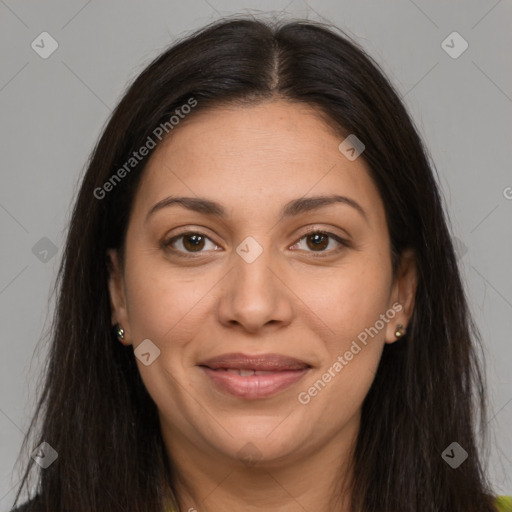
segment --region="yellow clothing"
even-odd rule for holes
[[[512,497],[508,496],[498,496],[496,501],[496,505],[499,512],[512,512]]]

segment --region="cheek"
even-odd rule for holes
[[[312,412],[322,415],[329,415],[336,425],[342,424],[359,409],[374,379],[383,349],[387,323],[382,320],[382,314],[390,322],[390,315],[386,316],[388,306],[391,283],[391,267],[386,264],[386,260],[376,252],[374,256],[361,257],[353,260],[343,268],[336,269],[329,281],[329,287],[327,291],[319,285],[315,286],[313,280],[309,285],[312,308],[329,328],[325,330],[321,340],[323,353],[321,366],[310,381],[304,384],[301,403],[308,403]],[[337,404],[341,407],[332,409],[332,404]]]
[[[390,281],[385,269],[374,264],[372,270],[367,270],[370,266],[363,267],[356,273],[352,267],[350,272],[341,272],[330,281],[330,293],[322,292],[318,289],[310,288],[314,294],[314,311],[321,315],[323,321],[329,328],[321,338],[322,365],[302,387],[298,400],[306,409],[306,413],[311,416],[331,419],[322,427],[332,434],[342,425],[347,424],[352,417],[357,414],[373,382],[383,349],[386,323],[382,319],[381,315],[386,315],[388,304]]]
[[[314,280],[308,283],[308,304],[312,305],[311,309],[318,314],[329,328],[330,337],[326,341],[333,350],[343,349],[345,344],[356,338],[358,334],[373,326],[380,316],[385,313],[388,306],[391,283],[391,269],[374,259],[366,258],[362,258],[357,262],[344,268],[334,269],[328,283],[327,289],[325,283],[315,286]],[[384,329],[379,329],[379,335],[384,336]]]
[[[176,407],[186,412],[188,393],[184,393],[183,384],[187,379],[188,346],[194,335],[204,323],[205,309],[211,306],[208,293],[215,281],[207,278],[189,277],[182,270],[171,267],[165,260],[133,251],[131,261],[126,261],[126,290],[128,301],[128,318],[135,347],[143,340],[150,339],[160,350],[159,356],[148,366],[136,361],[143,382],[150,395],[166,417],[176,417]],[[189,428],[185,415],[181,415],[176,421],[182,424],[183,429]]]
[[[126,287],[130,327],[136,342],[145,338],[153,339],[162,348],[168,346],[168,340],[172,339],[178,342],[183,338],[184,331],[198,325],[200,314],[208,300],[208,291],[211,287],[206,280],[195,277],[189,278],[183,271],[172,267],[162,259],[135,254],[131,262],[127,262],[126,271],[127,278]]]

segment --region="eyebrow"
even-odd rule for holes
[[[338,195],[330,195],[326,196],[321,196],[305,197],[289,201],[282,207],[279,217],[280,221],[285,219],[315,210],[324,207],[335,204],[344,204],[349,206],[356,210],[367,222],[368,219],[365,211],[359,203],[349,197]],[[220,204],[207,198],[193,197],[177,197],[169,196],[155,204],[148,212],[145,222],[156,212],[164,208],[177,205],[192,211],[207,215],[213,216],[224,220],[228,217],[226,209]]]

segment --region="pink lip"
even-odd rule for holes
[[[247,355],[239,353],[232,353],[215,357],[200,363],[199,366],[218,388],[237,397],[247,399],[256,399],[269,397],[291,386],[305,375],[311,367],[309,364],[294,358],[276,354],[269,354]],[[263,375],[243,376],[227,371],[227,369],[238,370],[236,369],[273,372]]]
[[[231,373],[222,369],[216,370],[206,367],[201,367],[207,376],[221,389],[237,397],[247,399],[256,399],[268,397],[292,385],[307,373],[310,369],[277,371],[277,372],[265,375],[256,375],[245,377]]]

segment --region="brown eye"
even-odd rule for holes
[[[326,234],[322,233],[314,233],[306,236],[306,238],[308,247],[314,250],[324,250],[329,244],[329,238]]]
[[[183,235],[183,245],[186,250],[193,252],[200,251],[204,246],[204,236],[197,234]]]
[[[311,231],[302,237],[292,246],[293,250],[300,249],[312,253],[318,253],[312,255],[320,257],[331,255],[340,251],[347,247],[351,247],[348,241],[332,233],[321,231]],[[306,240],[306,248],[301,247],[302,241]],[[335,247],[328,249],[328,248],[334,241]]]
[[[164,242],[164,247],[176,254],[182,256],[188,256],[194,253],[200,254],[207,251],[202,250],[206,248],[207,243],[211,244],[213,250],[215,250],[219,247],[211,241],[209,237],[199,232],[186,232],[171,238],[166,242]]]

